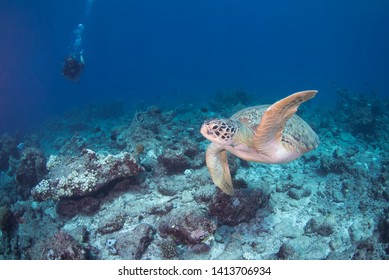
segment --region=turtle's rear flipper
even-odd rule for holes
[[[210,173],[212,179],[215,185],[216,185],[225,193],[229,195],[233,195],[234,191],[231,178],[229,167],[227,159],[227,151],[219,145],[212,142],[207,149],[206,154],[206,163]]]
[[[266,155],[275,162],[287,162],[289,158],[285,155],[285,161],[282,154],[282,149],[280,149],[282,137],[286,122],[294,115],[300,105],[304,102],[314,97],[318,91],[315,90],[308,90],[295,93],[275,103],[266,109],[260,122],[255,131],[254,142],[254,146],[257,151],[258,152]]]

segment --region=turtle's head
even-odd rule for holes
[[[238,126],[236,122],[230,119],[213,119],[209,120],[206,120],[203,124],[200,131],[203,136],[209,140],[218,144],[223,145],[231,145],[234,137],[239,130]]]

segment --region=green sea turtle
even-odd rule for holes
[[[227,151],[242,159],[249,161],[265,163],[287,163],[297,158],[307,152],[316,148],[319,144],[319,139],[316,134],[306,122],[295,114],[300,104],[314,97],[318,91],[315,90],[308,90],[295,93],[271,105],[263,105],[246,108],[234,114],[228,119],[216,119],[206,120],[201,127],[201,134],[206,138],[212,142],[207,149],[206,154],[206,163],[213,181],[221,190],[227,194],[232,195],[234,191],[227,159]]]

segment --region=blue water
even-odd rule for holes
[[[335,88],[346,88],[353,92],[373,93],[388,97],[389,50],[389,1],[383,0],[303,1],[278,0],[272,1],[193,0],[181,1],[115,0],[111,1],[47,0],[34,1],[12,0],[0,0],[0,132],[29,131],[51,116],[58,114],[74,106],[80,106],[93,102],[120,100],[130,107],[139,104],[175,105],[185,102],[199,102],[207,100],[217,92],[240,89],[253,94],[267,95],[274,100],[296,91],[313,88],[320,91],[314,102],[332,102],[336,99]],[[79,82],[75,83],[61,77],[61,62],[71,51],[74,43],[73,30],[81,23],[85,26],[80,47],[84,50],[86,66]]]

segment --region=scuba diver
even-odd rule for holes
[[[80,77],[81,72],[85,65],[84,59],[82,53],[83,55],[83,51],[82,51],[77,54],[73,53],[67,56],[64,60],[62,67],[62,75],[73,81],[78,81]]]

